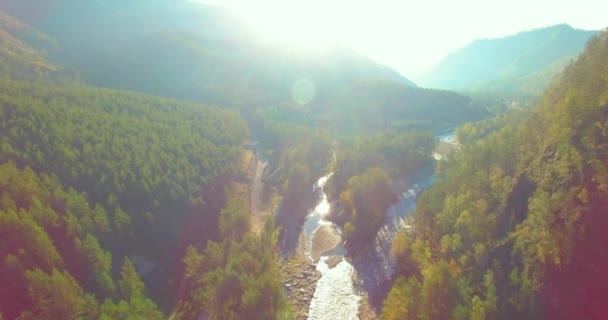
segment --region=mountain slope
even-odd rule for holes
[[[509,124],[496,133],[469,146],[447,163],[447,173],[432,187],[421,195],[414,218],[412,232],[401,234],[395,251],[401,276],[386,299],[383,313],[386,319],[435,319],[439,318],[472,319],[604,319],[608,310],[603,299],[608,293],[605,285],[608,281],[608,255],[604,249],[608,244],[608,237],[604,231],[608,226],[608,75],[608,31],[592,38],[579,58],[559,75],[546,91],[534,112],[527,120]]]
[[[57,44],[46,36],[27,25],[0,10],[0,77],[16,80],[31,80],[35,78],[46,78],[57,71],[60,68],[47,60],[45,53],[56,48]]]
[[[25,319],[129,318],[160,319],[157,308],[147,297],[129,259],[135,256],[135,268],[141,273],[141,258],[163,276],[143,279],[151,285],[150,294],[166,312],[170,305],[171,279],[166,273],[179,277],[172,265],[183,258],[183,245],[214,238],[217,234],[217,223],[224,199],[222,193],[214,190],[220,177],[229,175],[243,152],[242,143],[247,135],[247,128],[242,118],[234,111],[153,96],[77,85],[52,86],[45,83],[32,84],[1,79],[0,85],[0,255],[11,258],[0,263],[0,278],[3,284],[0,289],[0,313],[11,320],[21,315]],[[138,289],[124,289],[116,269],[123,262]],[[189,226],[196,219],[203,222]],[[15,279],[8,284],[4,279]],[[136,294],[136,299],[125,292]],[[34,291],[40,295],[27,294]]]
[[[438,90],[423,90],[391,68],[379,64],[346,48],[337,47],[320,50],[304,50],[263,41],[244,28],[231,14],[219,8],[184,0],[131,1],[49,0],[40,2],[31,0],[7,0],[0,7],[55,40],[60,48],[42,56],[70,70],[75,70],[83,81],[99,86],[131,90],[240,109],[253,126],[262,126],[271,119],[263,118],[278,110],[285,125],[304,124],[308,129],[321,127],[339,134],[378,132],[386,128],[440,130],[485,117],[486,111],[473,105],[466,96]],[[300,94],[311,95],[302,101]]]
[[[422,83],[426,86],[448,89],[461,90],[475,90],[488,89],[510,93],[515,92],[540,94],[549,82],[552,76],[560,71],[583,49],[584,45],[590,37],[597,33],[596,31],[578,30],[564,24],[524,32],[498,39],[477,40],[444,58],[436,67],[423,77]]]
[[[32,0],[17,1],[9,0],[2,7],[14,16],[57,39],[64,50],[55,57],[61,63],[83,71],[84,78],[97,85],[132,89],[152,93],[191,99],[204,99],[208,102],[227,100],[225,91],[260,84],[250,90],[267,89],[283,79],[294,77],[292,73],[304,70],[320,76],[330,71],[345,78],[395,80],[411,86],[415,85],[392,69],[378,64],[351,51],[339,48],[320,53],[316,52],[295,57],[295,52],[289,48],[264,44],[228,12],[222,9],[186,0],[174,1],[163,0],[151,1],[78,1],[69,0],[43,1],[44,5]]]

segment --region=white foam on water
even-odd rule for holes
[[[354,270],[353,266],[344,259],[333,268],[329,268],[326,261],[330,256],[323,256],[319,261],[317,265],[317,269],[323,276],[318,280],[316,289],[310,305],[308,316],[308,320],[345,320],[358,319],[358,308],[361,297],[355,293],[355,289],[352,281]]]

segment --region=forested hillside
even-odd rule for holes
[[[6,12],[36,29],[56,39],[62,48],[53,57],[62,63],[82,71],[84,78],[93,84],[140,91],[216,103],[238,98],[251,100],[262,89],[276,89],[277,85],[282,86],[302,72],[329,80],[336,76],[343,77],[342,81],[353,79],[373,79],[394,80],[411,86],[415,85],[394,70],[376,63],[345,48],[333,48],[314,57],[274,44],[267,44],[253,33],[229,12],[220,8],[190,1],[145,1],[137,0],[127,3],[123,1],[63,0],[57,1],[7,0],[3,7]],[[264,92],[273,96],[276,92]],[[247,93],[244,97],[238,94]]]
[[[297,48],[264,41],[245,27],[227,11],[198,2],[184,0],[134,1],[127,4],[123,1],[61,1],[8,0],[0,9],[24,26],[53,41],[54,49],[36,53],[43,58],[63,67],[61,74],[69,78],[76,77],[95,86],[132,90],[239,109],[254,126],[262,126],[269,120],[274,122],[276,113],[290,117],[303,115],[312,127],[323,127],[339,134],[357,134],[382,131],[387,126],[397,129],[443,130],[486,116],[485,108],[474,104],[465,96],[445,91],[421,89],[396,71],[344,47],[337,46],[319,50],[303,51]],[[23,39],[24,44],[36,48],[34,44]]]
[[[0,78],[5,79],[24,80],[49,79],[58,71],[59,67],[47,60],[45,53],[53,50],[57,48],[58,44],[43,34],[13,17],[4,13],[0,7]]]
[[[0,203],[0,253],[3,260],[0,266],[0,278],[2,282],[0,289],[0,313],[7,319],[131,319],[135,318],[164,319],[155,304],[146,297],[145,289],[129,258],[119,259],[118,265],[122,265],[119,276],[113,269],[113,255],[102,247],[99,239],[106,239],[112,228],[115,235],[128,234],[132,228],[130,216],[119,209],[108,218],[103,207],[90,205],[84,194],[64,189],[56,177],[36,173],[28,167],[20,168],[13,161],[0,164],[0,192],[2,196]]]
[[[464,147],[463,151],[446,163],[447,170],[437,183],[420,196],[411,231],[402,233],[395,241],[394,254],[398,262],[398,277],[383,305],[383,319],[604,319],[607,310],[605,303],[608,262],[606,233],[608,205],[608,63],[608,33],[604,32],[589,42],[578,60],[570,65],[551,85],[532,114],[524,121],[510,123],[496,133]]]
[[[168,99],[76,85],[59,87],[40,84],[36,85],[3,80],[0,84],[0,158],[3,164],[2,208],[3,213],[1,248],[3,254],[2,279],[12,279],[7,286],[2,286],[1,310],[7,318],[50,319],[96,318],[127,319],[139,314],[144,318],[164,318],[155,305],[147,297],[135,269],[144,267],[133,263],[128,258],[135,257],[155,266],[155,297],[162,297],[163,307],[171,306],[173,292],[169,282],[182,276],[173,266],[183,258],[183,244],[203,245],[209,239],[222,240],[219,230],[220,211],[225,205],[224,187],[217,181],[232,172],[243,151],[242,145],[247,133],[245,123],[236,112]],[[198,232],[192,233],[186,221],[199,221]],[[233,222],[224,222],[224,228],[230,228]],[[65,286],[65,295],[54,295],[62,291]],[[38,309],[52,305],[57,308]]]
[[[540,95],[549,83],[554,75],[562,71],[565,66],[580,53],[588,39],[598,33],[595,31],[579,30],[563,24],[523,32],[502,38],[477,40],[444,58],[437,66],[422,78],[421,83],[428,86],[446,89],[465,91],[471,90],[478,91],[493,91],[503,94]]]
[[[180,202],[195,201],[199,196],[202,188],[209,185],[217,176],[227,172],[240,155],[242,142],[246,134],[245,124],[236,113],[215,108],[129,93],[82,87],[56,87],[29,85],[4,81],[0,85],[1,139],[2,158],[15,159],[35,169],[57,176],[68,186],[86,192],[90,201],[124,209],[133,214],[135,219],[142,221],[154,217],[168,223],[175,220],[165,212]]]

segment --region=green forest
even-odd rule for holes
[[[132,93],[81,86],[61,87],[28,84],[6,80],[1,82],[0,116],[2,175],[2,207],[2,279],[10,279],[1,289],[0,309],[7,319],[162,319],[166,317],[173,300],[186,307],[185,319],[194,318],[193,309],[200,313],[209,299],[223,301],[227,304],[210,314],[216,319],[229,319],[236,310],[231,301],[236,298],[230,288],[233,277],[246,280],[247,293],[243,298],[250,309],[267,305],[264,318],[288,310],[275,276],[277,264],[272,224],[265,228],[261,236],[248,235],[241,248],[237,244],[249,229],[248,215],[241,200],[236,199],[221,181],[233,179],[238,161],[244,151],[243,142],[248,133],[245,122],[235,111]],[[150,298],[132,260],[144,257],[160,265],[150,279],[156,282],[156,300],[161,299],[162,310]],[[206,267],[192,264],[199,257],[194,245],[206,247],[202,254],[211,256],[210,248],[216,248],[225,259]],[[207,283],[199,287],[196,279],[191,279],[193,267],[200,276],[208,273],[217,288],[204,299],[191,292],[203,288],[211,290]],[[259,264],[245,269],[239,251],[254,256]],[[225,275],[216,273],[216,269],[239,265]],[[194,230],[187,224],[198,223]]]
[[[28,167],[20,168],[12,160],[0,165],[0,188],[2,195],[0,210],[0,228],[2,232],[2,251],[3,261],[0,272],[3,283],[0,293],[2,315],[8,319],[134,319],[162,319],[163,315],[155,304],[146,296],[144,286],[129,258],[120,258],[117,265],[122,265],[116,275],[112,273],[113,255],[100,245],[99,238],[107,237],[111,227],[117,233],[129,233],[131,217],[119,209],[110,220],[102,206],[91,207],[84,194],[72,190],[65,190],[56,176],[38,174]]]
[[[607,206],[608,112],[608,34],[604,33],[589,42],[578,60],[570,65],[549,87],[532,113],[523,119],[519,116],[464,127],[459,132],[459,138],[465,138],[466,144],[463,150],[443,165],[445,169],[437,182],[420,196],[415,214],[413,230],[399,234],[392,251],[398,263],[398,274],[382,310],[382,319],[601,319],[605,314],[602,300],[606,293],[604,272],[608,267],[608,257],[604,249],[608,242],[605,232]],[[492,134],[487,133],[490,127],[495,127]]]

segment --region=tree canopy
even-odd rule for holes
[[[600,319],[605,316],[605,304],[599,297],[607,295],[605,286],[608,257],[605,251],[597,249],[608,245],[608,237],[600,230],[608,225],[605,215],[607,211],[608,121],[608,82],[606,64],[608,60],[608,34],[604,33],[590,41],[578,60],[570,65],[551,85],[534,111],[523,121],[508,122],[502,129],[480,140],[472,141],[457,155],[448,161],[445,175],[419,198],[412,231],[399,236],[399,246],[395,247],[399,277],[385,301],[383,317],[387,319],[501,319],[524,318],[571,319],[577,318]]]

